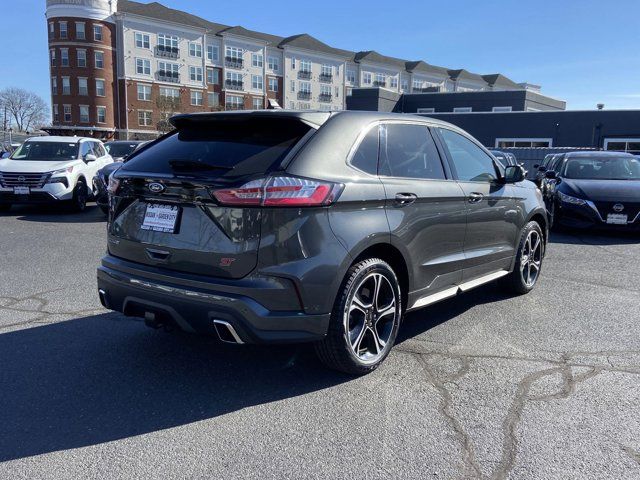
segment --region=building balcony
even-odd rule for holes
[[[332,100],[332,95],[330,94],[325,93],[321,93],[318,98],[320,102],[326,103],[330,103]]]
[[[309,80],[311,79],[311,71],[303,70],[299,70],[298,73],[298,79]]]
[[[311,92],[301,91],[299,91],[297,95],[297,98],[300,100],[311,100]]]
[[[242,91],[243,89],[243,81],[231,80],[226,80],[225,83],[225,87],[226,89]]]
[[[156,76],[157,80],[162,82],[179,83],[180,81],[180,73],[176,72],[160,70],[156,73]]]
[[[319,80],[320,82],[331,83],[333,80],[333,76],[334,75],[330,74],[321,73],[319,76]]]
[[[443,91],[442,87],[438,86],[429,86],[431,87],[413,88],[412,91],[414,93],[438,93]]]
[[[175,59],[179,57],[179,48],[161,45],[157,45],[154,50],[155,56],[163,58],[170,58]]]
[[[244,105],[239,104],[227,103],[226,102],[225,109],[225,110],[230,111],[240,110],[244,110]]]
[[[377,81],[373,81],[373,86],[376,87],[385,87],[386,85],[386,81],[381,81],[375,80]]]
[[[242,69],[243,65],[243,59],[239,57],[234,57],[226,56],[225,59],[225,66],[229,68],[238,69]]]

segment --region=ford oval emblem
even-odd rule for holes
[[[622,212],[624,209],[624,205],[623,205],[619,203],[613,206],[613,210],[618,213]]]
[[[153,193],[160,193],[164,191],[165,190],[165,186],[164,185],[160,183],[155,182],[153,183],[148,184],[147,188]]]

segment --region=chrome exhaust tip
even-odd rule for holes
[[[243,344],[243,342],[233,326],[228,322],[223,320],[215,319],[213,321],[216,332],[220,340],[225,343],[238,344]]]

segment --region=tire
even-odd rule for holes
[[[508,276],[504,278],[504,284],[507,289],[513,293],[520,294],[526,294],[534,289],[540,276],[546,248],[546,244],[543,232],[541,227],[536,221],[530,221],[523,229],[518,247],[516,260],[514,269]]]
[[[0,212],[7,212],[12,208],[12,204],[0,204]]]
[[[558,214],[558,210],[555,201],[553,201],[551,209],[551,212],[549,216],[549,227],[551,231],[557,232],[561,230],[561,225],[559,221]]]
[[[73,211],[78,212],[84,212],[86,209],[88,198],[89,197],[86,184],[83,179],[79,179],[76,184],[71,202],[71,207]]]
[[[402,315],[401,292],[397,276],[389,264],[378,258],[370,258],[353,265],[348,271],[338,293],[330,319],[327,337],[315,345],[316,352],[320,360],[329,368],[353,375],[364,375],[376,369],[388,355],[395,342]],[[373,295],[377,290],[378,296]]]

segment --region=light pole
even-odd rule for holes
[[[11,126],[8,130],[9,132],[9,148],[11,148],[12,144],[12,132],[13,130]]]

